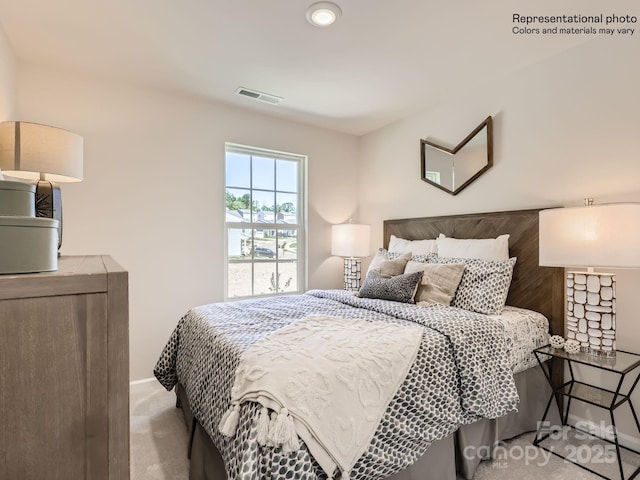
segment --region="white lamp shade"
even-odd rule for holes
[[[594,205],[581,207],[543,210],[539,215],[539,262],[540,266],[633,268],[640,268],[640,204],[621,204]]]
[[[370,255],[370,226],[361,224],[350,224],[332,225],[332,246],[331,251],[332,255],[347,257],[366,257]]]
[[[38,179],[44,174],[44,179],[62,182],[70,182],[81,181],[83,177],[83,137],[63,129],[32,123],[8,121],[0,123],[0,168],[5,174],[19,178]]]

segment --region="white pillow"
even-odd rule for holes
[[[499,236],[495,239],[462,239],[449,238],[442,234],[436,239],[438,256],[443,257],[459,258],[478,259],[498,261],[505,261],[509,260],[509,251],[508,246],[509,234]]]
[[[414,240],[409,240],[397,237],[391,234],[388,251],[394,253],[403,253],[410,252],[414,255],[426,255],[436,252],[436,239]]]

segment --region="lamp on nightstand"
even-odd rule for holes
[[[348,224],[332,225],[332,246],[331,251],[332,255],[340,256],[344,257],[344,290],[359,290],[361,279],[361,261],[359,257],[365,257],[370,255],[370,226],[361,224],[347,223]]]
[[[543,266],[586,267],[587,271],[568,271],[566,281],[567,309],[567,336],[580,342],[581,350],[592,355],[603,356],[615,356],[616,314],[616,286],[615,273],[594,273],[594,267],[623,268],[640,268],[640,204],[613,204],[593,205],[589,198],[583,207],[550,209],[541,211],[539,215],[539,264]]]
[[[39,124],[17,121],[0,122],[0,169],[8,176],[33,180],[36,186],[35,199],[35,216],[58,220],[58,249],[62,241],[62,209],[60,188],[53,182],[74,182],[81,181],[83,177],[83,137],[63,129]]]

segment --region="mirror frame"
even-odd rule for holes
[[[469,185],[490,168],[493,166],[493,146],[492,117],[489,116],[465,138],[457,146],[452,149],[447,148],[426,139],[421,139],[421,179],[426,182],[452,195],[456,195]],[[487,129],[487,164],[477,172],[470,178],[457,188],[451,190],[427,178],[426,177],[426,148],[431,147],[439,150],[453,156],[478,134],[486,125]]]

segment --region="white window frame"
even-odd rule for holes
[[[224,198],[223,203],[225,211],[224,246],[224,297],[226,301],[231,301],[252,298],[260,298],[278,295],[298,294],[306,291],[307,287],[307,176],[307,156],[303,155],[226,142],[225,147],[224,190],[223,188]],[[283,224],[274,223],[254,222],[252,216],[250,222],[226,222],[226,196],[227,188],[247,189],[246,187],[227,185],[226,158],[229,151],[253,156],[268,157],[285,160],[292,160],[298,162],[297,192],[298,196],[297,224],[293,225],[289,228],[283,228]],[[297,231],[297,287],[295,291],[264,294],[254,293],[254,267],[257,262],[253,257],[241,260],[229,260],[229,229],[237,229],[239,225],[248,230],[264,229],[283,230],[288,229]],[[252,264],[251,285],[252,294],[247,296],[229,296],[229,263],[248,263]],[[276,258],[276,276],[278,271],[278,264],[285,262]],[[251,191],[254,191],[251,171]],[[258,191],[266,191],[261,189],[254,189]]]

